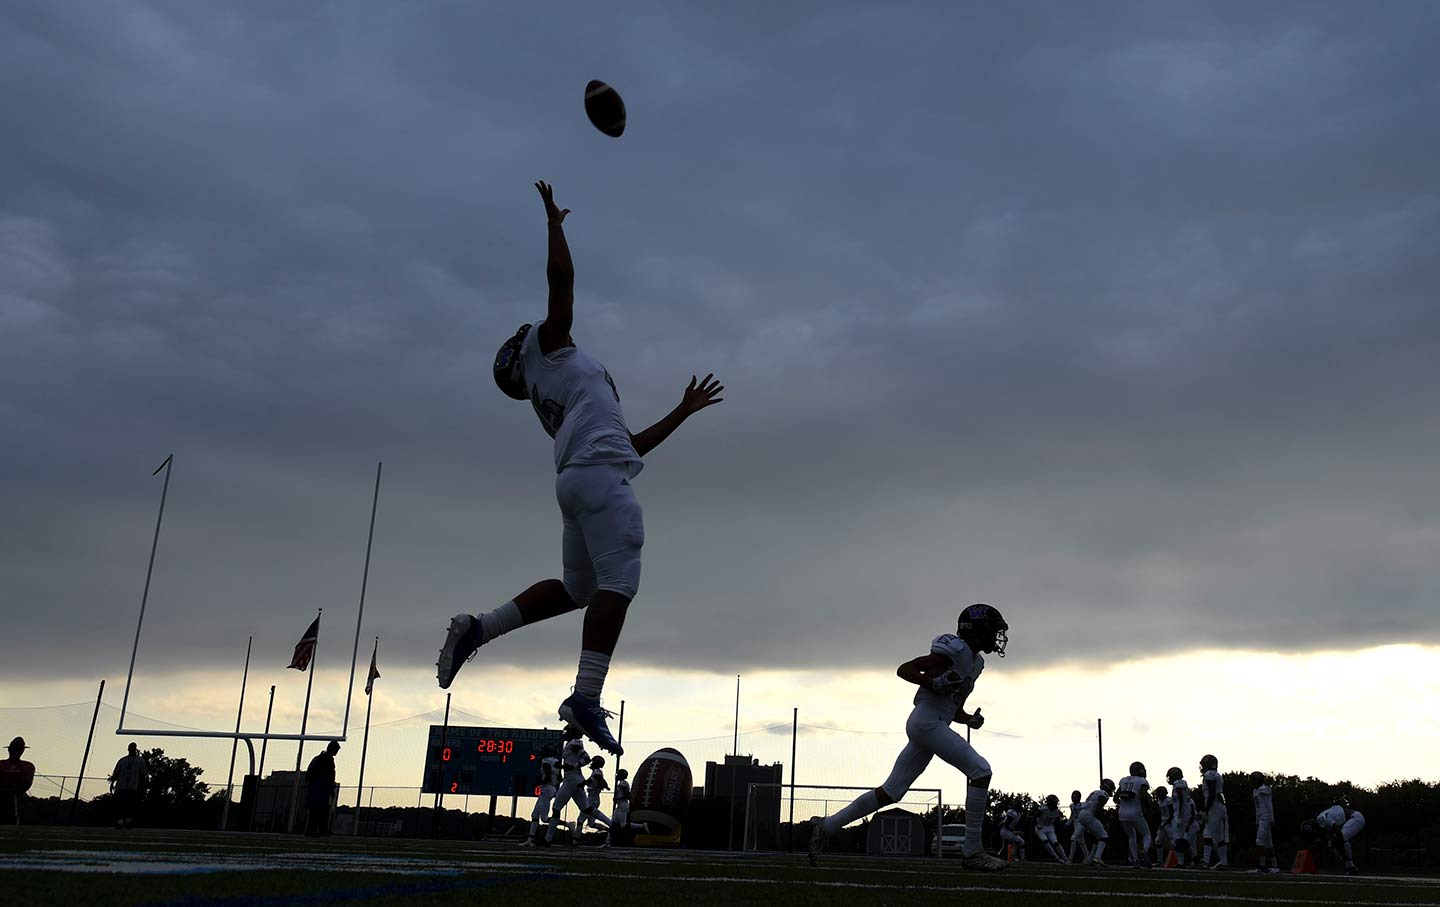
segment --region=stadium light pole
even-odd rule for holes
[[[1103,767],[1103,719],[1097,717],[1097,744],[1098,766],[1100,779],[1103,780],[1104,776]]]
[[[732,751],[732,755],[738,755],[738,726],[740,693],[740,684],[741,676],[737,673],[736,682],[735,713],[734,734],[734,739]]]
[[[793,850],[794,836],[794,804],[796,777],[795,770],[797,755],[798,725],[798,707],[792,707],[792,749],[789,817],[790,831],[787,844],[787,851]]]
[[[82,758],[77,784],[70,811],[70,820],[73,825],[75,812],[78,807],[80,792],[84,779],[84,775],[93,740],[93,736],[105,685],[105,680],[101,679],[100,683],[87,741]]]
[[[126,712],[136,656],[143,623],[161,527],[173,462],[172,452],[161,465],[152,472],[152,477],[163,469],[165,474],[158,514],[152,541],[142,599],[132,652],[117,730],[117,735],[124,728]]]
[[[233,774],[238,747],[240,726],[242,721],[246,687],[248,683],[248,669],[253,641],[253,634],[247,639],[247,649],[242,677],[242,686],[239,698],[235,728],[236,737],[232,741],[232,751],[227,778],[226,800],[222,807],[222,812],[219,829],[223,831],[227,828],[229,810],[233,795]],[[251,754],[253,760],[253,749]]]

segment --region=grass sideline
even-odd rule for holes
[[[0,889],[8,907],[35,905],[154,905],[194,907],[444,904],[478,904],[498,896],[506,902],[562,898],[597,904],[633,904],[648,898],[683,899],[688,907],[713,904],[951,904],[956,894],[1001,905],[1106,904],[1339,904],[1367,907],[1440,904],[1440,877],[1255,876],[1240,872],[1102,870],[1040,863],[1018,864],[995,876],[966,873],[953,861],[833,856],[812,870],[800,855],[684,851],[602,850],[591,847],[534,850],[488,842],[331,838],[314,841],[295,836],[141,830],[127,833],[87,828],[0,828]]]

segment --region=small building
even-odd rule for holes
[[[919,815],[900,808],[895,808],[877,813],[868,824],[866,850],[869,855],[915,857],[925,856],[925,823]]]

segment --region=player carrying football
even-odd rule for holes
[[[889,777],[881,786],[864,793],[834,816],[815,817],[808,859],[814,866],[829,837],[847,825],[901,799],[936,755],[967,776],[966,833],[962,866],[967,869],[991,872],[1006,869],[1006,862],[983,850],[981,836],[992,772],[988,761],[978,754],[964,738],[949,727],[957,721],[977,729],[984,723],[979,709],[967,714],[963,706],[984,666],[983,653],[1005,654],[1008,625],[997,609],[987,604],[972,604],[960,614],[956,634],[943,634],[933,640],[929,653],[898,666],[897,676],[919,687],[906,726],[908,742],[897,759]]]
[[[600,748],[620,756],[622,749],[608,728],[600,697],[611,659],[639,581],[644,533],[642,512],[630,483],[643,467],[642,459],[691,415],[721,400],[722,386],[709,375],[699,381],[693,376],[678,405],[664,418],[636,435],[629,432],[612,377],[600,363],[576,347],[572,337],[574,269],[562,225],[570,210],[556,207],[549,184],[535,184],[544,204],[549,230],[547,317],[535,327],[525,323],[498,351],[492,372],[500,389],[513,399],[530,401],[545,430],[554,438],[557,500],[563,517],[563,579],[542,580],[494,610],[475,616],[460,613],[453,618],[436,666],[439,687],[448,689],[462,664],[474,655],[478,648],[515,629],[585,607],[579,666],[573,692],[557,709],[561,718],[579,726]]]

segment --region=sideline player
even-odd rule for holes
[[[629,605],[638,589],[644,534],[642,512],[630,483],[643,467],[642,459],[691,415],[722,400],[723,387],[708,374],[702,381],[692,377],[678,405],[660,421],[637,434],[629,432],[613,379],[599,362],[575,346],[572,338],[574,270],[562,224],[569,211],[555,206],[552,188],[543,182],[536,183],[548,220],[548,305],[546,318],[533,329],[526,323],[500,347],[492,371],[501,390],[513,399],[530,401],[545,430],[554,438],[557,501],[563,516],[562,558],[565,578],[542,580],[494,610],[475,616],[459,613],[452,620],[436,665],[439,687],[448,689],[461,666],[482,646],[518,628],[586,607],[575,690],[558,708],[560,718],[579,726],[600,748],[620,756],[622,749],[609,730],[599,699]]]
[[[1003,858],[1006,847],[1013,847],[1013,852],[1016,862],[1025,862],[1025,836],[1020,826],[1021,814],[1013,808],[1007,810],[1000,825],[999,832],[1001,840],[1001,850],[996,855]]]
[[[613,797],[613,808],[606,842],[602,846],[608,848],[619,841],[619,833],[625,831],[644,831],[648,826],[644,823],[629,823],[631,792],[631,786],[628,780],[628,770],[622,768],[616,771],[616,781]]]
[[[1256,820],[1256,845],[1260,852],[1261,867],[1256,872],[1275,874],[1280,872],[1274,848],[1273,835],[1274,810],[1272,792],[1263,773],[1254,770],[1250,776],[1252,787],[1252,798]]]
[[[1177,858],[1178,867],[1184,868],[1189,854],[1192,849],[1190,835],[1195,815],[1194,805],[1188,783],[1183,776],[1183,770],[1178,767],[1171,767],[1167,772],[1167,779],[1170,784],[1172,807],[1169,831],[1172,846]]]
[[[1086,835],[1080,820],[1080,814],[1084,807],[1083,796],[1080,790],[1073,790],[1071,794],[1071,802],[1069,806],[1069,820],[1071,827],[1071,839],[1067,863],[1074,863],[1078,849],[1081,853],[1083,863],[1090,859],[1090,849],[1086,840]]]
[[[1342,804],[1336,804],[1301,825],[1302,833],[1314,839],[1323,838],[1344,861],[1346,874],[1358,875],[1359,871],[1353,859],[1352,840],[1365,828],[1365,818],[1359,811]]]
[[[1063,863],[1067,862],[1059,848],[1059,843],[1055,828],[1056,824],[1064,819],[1058,807],[1059,801],[1057,795],[1051,794],[1035,809],[1035,833],[1045,849],[1056,862]]]
[[[862,794],[836,814],[816,818],[809,846],[809,861],[815,865],[829,838],[845,826],[901,799],[935,756],[962,771],[967,776],[966,831],[962,868],[988,872],[1005,870],[1006,862],[984,851],[981,838],[992,773],[989,762],[949,726],[957,721],[977,729],[985,722],[979,708],[968,714],[963,707],[984,667],[983,653],[1005,654],[1008,625],[997,609],[987,604],[974,604],[964,609],[958,618],[956,634],[942,634],[933,640],[929,653],[898,666],[896,676],[918,687],[906,725],[907,743],[897,758],[889,777],[881,786]]]
[[[1151,832],[1143,810],[1143,801],[1149,789],[1145,766],[1140,761],[1130,763],[1129,774],[1120,781],[1115,795],[1119,820],[1128,840],[1129,860],[1132,866],[1149,868],[1150,862]]]
[[[1158,861],[1163,865],[1167,854],[1172,847],[1172,843],[1170,827],[1173,816],[1174,803],[1169,796],[1168,789],[1163,785],[1158,785],[1154,791],[1154,798],[1159,808],[1160,820],[1154,836],[1155,855]]]
[[[1223,792],[1223,777],[1218,771],[1218,758],[1208,753],[1200,759],[1202,773],[1202,802],[1205,815],[1204,826],[1204,852],[1200,865],[1204,868],[1219,870],[1228,870],[1228,813]],[[1218,855],[1218,860],[1212,863],[1212,855]]]
[[[540,764],[539,794],[532,812],[528,836],[520,842],[520,846],[534,846],[542,821],[548,816],[551,805],[556,795],[559,776],[559,761],[556,757],[552,744],[543,750],[544,754]]]
[[[1112,779],[1101,779],[1100,786],[1087,797],[1078,813],[1079,825],[1096,842],[1091,849],[1085,865],[1105,867],[1102,857],[1105,847],[1108,842],[1108,835],[1103,822],[1104,807],[1116,790],[1116,786]]]

